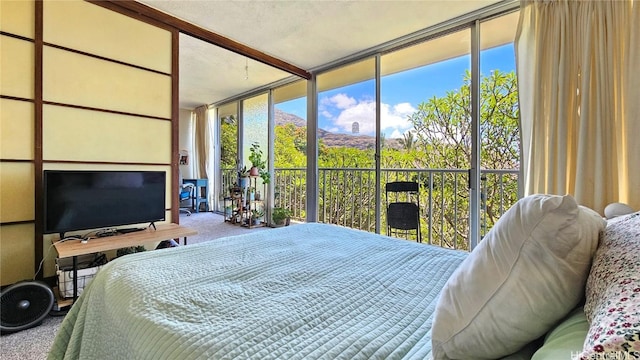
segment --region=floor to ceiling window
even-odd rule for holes
[[[273,144],[269,144],[269,93],[242,100],[239,112],[236,102],[220,109],[221,135],[222,156],[222,167],[237,170],[236,161],[247,166],[251,144],[259,144],[266,154],[273,154],[273,206],[291,209],[293,219],[305,220],[307,209],[320,222],[336,224],[364,230],[386,233],[385,184],[390,181],[409,180],[419,182],[423,241],[446,247],[469,250],[518,198],[518,174],[520,149],[518,127],[518,109],[513,46],[518,13],[512,12],[438,34],[431,34],[422,42],[416,41],[382,51],[377,55],[318,73],[316,79],[317,96],[313,99],[317,106],[314,122],[307,123],[307,81],[298,81],[273,89]],[[317,181],[308,184],[307,177],[315,174],[307,170],[307,126],[315,125],[317,120]],[[239,139],[242,160],[232,151],[234,135]],[[317,202],[310,202],[304,197],[315,192],[317,186]],[[478,101],[477,122],[474,122],[474,95]],[[479,179],[479,188],[471,190],[473,179]],[[474,34],[479,34],[479,41],[474,44]],[[478,59],[479,67],[473,66],[473,59]],[[378,99],[376,78],[380,79]],[[473,136],[475,123],[479,136]],[[478,93],[472,92],[477,83]]]
[[[248,170],[252,167],[252,164],[250,156],[252,148],[257,149],[261,154],[262,161],[268,163],[269,146],[269,127],[268,123],[269,113],[269,94],[265,93],[241,101],[242,141],[241,140],[242,152],[242,167]],[[257,210],[260,214],[266,214],[268,203],[264,199],[268,198],[268,190],[267,185],[260,176],[251,179],[246,190],[245,199],[255,200],[260,198],[259,202],[249,205],[253,215],[253,210]]]
[[[238,146],[238,103],[234,102],[229,104],[218,107],[218,117],[220,126],[219,137],[220,155],[219,170],[216,176],[217,183],[221,184],[218,190],[218,195],[220,200],[229,195],[229,189],[237,180]],[[223,202],[219,201],[217,211],[223,212],[222,206],[224,206]]]
[[[481,166],[482,170],[481,183],[481,217],[480,232],[481,236],[487,233],[497,220],[518,198],[518,173],[520,166],[520,142],[517,80],[515,72],[515,56],[513,44],[520,12],[514,12],[480,23],[480,120]]]
[[[304,79],[273,90],[274,106],[274,185],[274,207],[279,207],[289,210],[293,219],[301,221],[306,218],[306,199],[307,139],[307,83]]]
[[[375,71],[375,59],[369,59],[320,74],[317,78],[318,96],[318,110],[317,114],[318,124],[318,221],[346,226],[369,231],[375,231],[376,224],[375,211],[376,200],[375,183],[376,120]]]
[[[417,181],[420,186],[420,197],[423,241],[453,248],[468,248],[469,212],[468,170],[470,166],[471,137],[470,82],[470,30],[468,28],[381,56],[381,130],[386,138],[381,154],[382,180],[380,185],[383,190],[387,181]]]

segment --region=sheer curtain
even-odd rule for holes
[[[581,203],[602,213],[605,206],[612,202],[624,202],[640,210],[640,137],[640,119],[638,107],[640,96],[638,80],[640,72],[638,1],[628,0],[577,1],[573,0],[522,0],[520,18],[516,40],[516,55],[521,115],[524,188],[525,195],[534,193],[571,194]]]

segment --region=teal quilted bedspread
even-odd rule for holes
[[[62,323],[48,359],[430,359],[430,335],[434,309],[441,289],[452,272],[465,257],[465,253],[326,224],[302,224],[209,241],[204,243],[127,255],[105,265],[75,303]]]

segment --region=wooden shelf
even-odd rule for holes
[[[119,235],[97,238],[93,238],[84,243],[79,240],[68,240],[63,242],[59,242],[54,244],[60,258],[70,257],[99,252],[140,245],[146,243],[174,239],[185,238],[185,246],[186,244],[186,237],[197,234],[196,230],[180,226],[180,225],[171,223],[158,225],[156,231],[152,228],[147,228],[146,230]]]

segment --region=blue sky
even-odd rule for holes
[[[469,69],[470,55],[457,58],[415,69],[383,77],[381,83],[381,119],[383,131],[387,138],[401,137],[411,127],[407,120],[407,116],[413,113],[419,104],[434,96],[442,96],[448,91],[460,88],[465,70]],[[359,123],[360,134],[375,135],[375,84],[373,80],[319,93],[318,106],[319,110],[318,123],[320,128],[336,133],[351,133],[353,121]],[[515,70],[515,57],[512,43],[491,49],[482,51],[480,61],[481,73],[485,75],[496,69],[506,72]],[[302,98],[275,105],[279,109],[306,119],[306,98]]]

